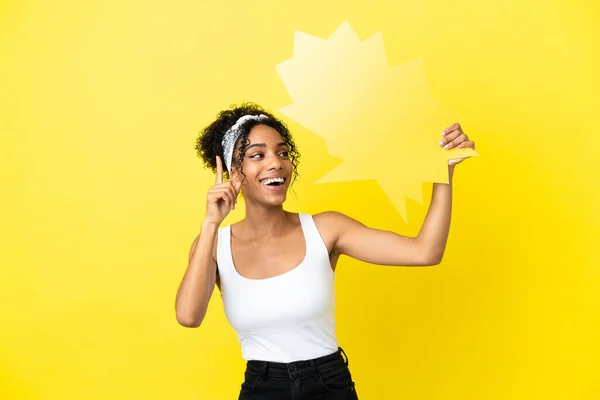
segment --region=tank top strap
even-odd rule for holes
[[[313,218],[312,214],[307,214],[299,213],[299,217],[302,225],[307,246],[307,252],[313,253],[317,256],[329,256],[327,248],[323,240],[321,235],[318,230]]]
[[[231,250],[230,246],[231,242],[231,225],[218,229],[217,242],[217,266],[219,273],[222,278],[226,278],[231,275],[232,270],[234,267],[231,261]]]

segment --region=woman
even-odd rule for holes
[[[206,166],[216,171],[216,183],[208,190],[206,214],[200,234],[193,241],[189,255],[189,264],[178,291],[176,301],[176,318],[185,327],[198,327],[203,321],[215,284],[219,287],[228,321],[237,332],[246,364],[245,380],[242,384],[239,399],[358,399],[348,364],[348,359],[336,339],[334,312],[334,272],[338,258],[343,254],[368,263],[384,265],[423,266],[440,264],[448,236],[451,210],[451,182],[454,166],[463,160],[451,160],[449,164],[450,184],[435,184],[429,211],[418,236],[413,238],[382,230],[372,229],[341,213],[329,211],[313,215],[289,213],[283,207],[287,190],[296,177],[299,154],[286,125],[254,103],[248,103],[221,112],[215,121],[203,130],[197,139],[196,148]],[[457,123],[444,130],[439,145],[449,149],[455,147],[474,147]],[[240,222],[221,228],[220,224],[235,206],[240,191],[246,203],[246,216]],[[223,181],[224,173],[229,180]]]

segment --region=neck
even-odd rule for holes
[[[244,226],[245,236],[256,239],[267,238],[281,235],[289,229],[290,223],[286,211],[283,210],[283,206],[268,207],[260,206],[246,202],[246,213],[244,221]]]

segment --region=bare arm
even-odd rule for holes
[[[452,184],[454,167],[449,167],[449,184],[438,183],[434,183],[431,203],[427,215],[416,239],[417,245],[417,251],[421,252],[424,257],[426,265],[438,265],[442,260],[446,247],[451,221],[452,199]]]
[[[332,212],[327,212],[320,214],[330,228],[333,235],[334,251],[369,263],[383,265],[423,266],[439,264],[442,260],[446,245],[450,226],[452,203],[452,184],[455,165],[461,162],[466,158],[449,159],[449,184],[435,183],[433,189],[432,200],[426,217],[417,237],[413,238],[400,235],[392,232],[370,228],[355,220],[340,213]],[[460,124],[456,123],[444,129],[442,133],[443,138],[438,144],[448,150],[455,147],[475,149],[475,144],[465,135]]]
[[[179,324],[188,327],[199,327],[205,317],[209,302],[215,287],[217,271],[216,265],[216,261],[213,255],[213,250],[215,245],[218,229],[218,225],[204,221],[200,235],[197,236],[191,246],[189,257],[189,263],[186,271],[178,290],[176,298],[176,317]]]
[[[352,218],[337,212],[325,212],[321,214],[324,219],[324,223],[333,228],[334,234],[334,248],[337,252],[371,264],[398,266],[421,266],[436,265],[440,263],[443,255],[449,231],[452,200],[452,174],[453,168],[450,168],[450,184],[434,184],[431,204],[423,225],[417,237],[407,237],[394,232],[370,228]]]
[[[241,184],[237,181],[234,185],[231,181],[223,183],[223,169],[221,159],[217,155],[216,160],[217,167],[215,181],[215,185],[210,188],[207,195],[207,214],[202,226],[201,233],[195,239],[192,244],[189,255],[189,264],[178,290],[176,297],[176,319],[182,325],[188,327],[199,327],[205,317],[209,302],[215,287],[215,283],[219,285],[215,252],[217,240],[218,228],[231,209],[235,207]]]

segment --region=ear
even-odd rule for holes
[[[240,173],[234,168],[230,177],[230,180],[236,189],[238,191],[239,195],[243,197],[242,190],[242,186],[241,181],[242,183],[242,177]]]
[[[230,178],[230,181],[233,183],[239,182],[241,177],[241,176],[237,168],[232,168],[232,172],[229,174]]]

